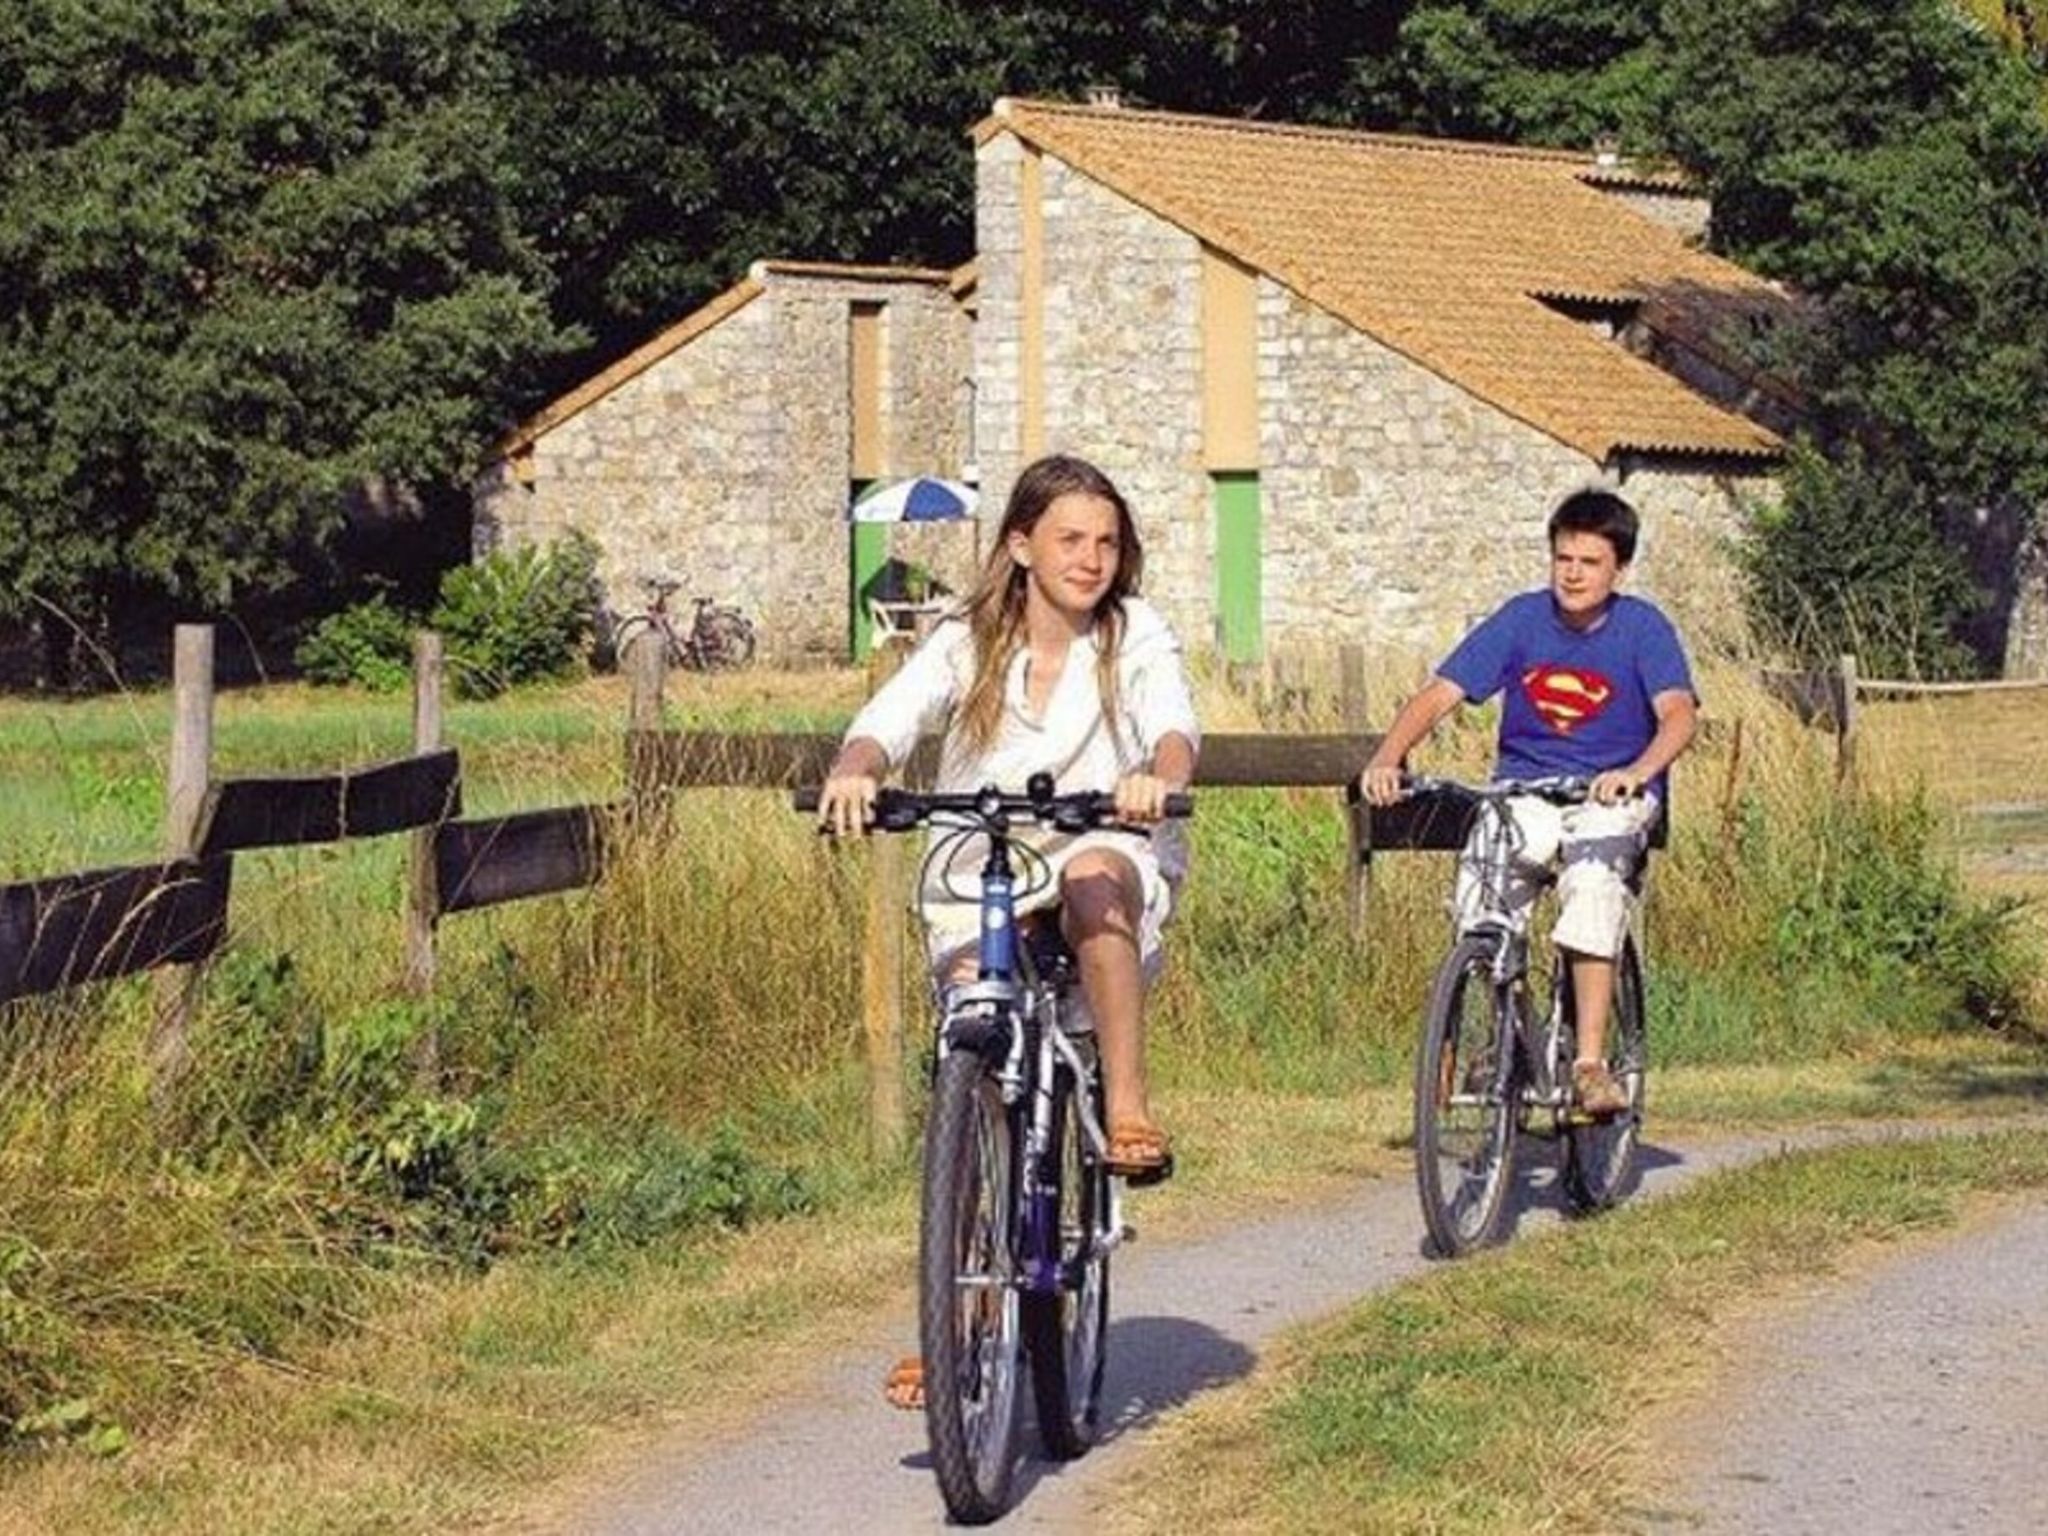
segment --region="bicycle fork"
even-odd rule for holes
[[[1080,1252],[1071,1261],[1063,1259],[1064,1241],[1061,1208],[1062,1181],[1066,1173],[1054,1141],[1055,1082],[1061,1068],[1072,1076],[1072,1123],[1067,1129],[1082,1151],[1077,1177],[1089,1178],[1089,1165],[1105,1158],[1108,1145],[1089,1092],[1089,1071],[1078,1047],[1057,1024],[1056,1016],[1036,1021],[1037,1059],[1024,1141],[1021,1196],[1021,1286],[1030,1293],[1050,1295],[1078,1286],[1081,1269],[1122,1244],[1126,1233],[1122,1222],[1120,1180],[1106,1180],[1109,1196],[1106,1208],[1092,1212],[1092,1229],[1084,1234]]]

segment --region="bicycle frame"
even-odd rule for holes
[[[1502,1016],[1509,1021],[1510,1039],[1501,1040],[1492,1092],[1504,1097],[1509,1091],[1517,1052],[1528,1069],[1523,1075],[1519,1102],[1522,1109],[1546,1109],[1561,1115],[1569,1108],[1570,1094],[1563,1057],[1569,979],[1563,953],[1554,951],[1551,999],[1540,1030],[1531,1010],[1527,984],[1530,951],[1527,930],[1507,912],[1503,891],[1522,846],[1520,831],[1507,805],[1520,788],[1537,795],[1563,787],[1563,780],[1521,786],[1507,785],[1479,792],[1475,826],[1463,855],[1478,872],[1480,897],[1478,914],[1458,925],[1458,935],[1493,943],[1490,980],[1503,999]],[[1454,1101],[1472,1102],[1467,1096],[1453,1095]]]
[[[1005,1105],[1014,1107],[1029,1099],[1024,1116],[1018,1197],[1020,1273],[1013,1282],[1028,1293],[1054,1294],[1078,1280],[1059,1263],[1059,1181],[1048,1165],[1052,1144],[1056,1074],[1062,1065],[1073,1075],[1076,1125],[1091,1160],[1100,1163],[1107,1156],[1107,1139],[1089,1091],[1096,1071],[1083,1057],[1062,1016],[1074,985],[1072,976],[1041,976],[1029,944],[1021,941],[1016,912],[1016,883],[1005,825],[990,816],[977,829],[988,838],[989,850],[982,868],[977,980],[940,989],[936,1062],[957,1049],[975,1050],[991,1060]],[[1081,1263],[1119,1247],[1123,1236],[1121,1181],[1111,1180],[1107,1210]]]

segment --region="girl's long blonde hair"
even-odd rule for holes
[[[1117,707],[1117,664],[1126,621],[1124,598],[1136,594],[1142,574],[1143,554],[1128,503],[1107,476],[1083,459],[1051,454],[1028,465],[1014,483],[1000,527],[977,585],[963,607],[972,637],[976,670],[957,714],[957,724],[974,752],[986,751],[993,743],[1001,725],[1004,683],[1011,663],[1023,642],[1028,573],[1009,553],[1010,534],[1029,534],[1056,498],[1073,492],[1099,497],[1114,506],[1117,515],[1120,552],[1115,576],[1094,610],[1098,690],[1105,722],[1115,739],[1122,740]]]

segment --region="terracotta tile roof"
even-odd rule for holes
[[[1586,183],[1593,158],[1564,152],[1065,104],[1005,100],[975,131],[978,141],[1009,130],[1517,418],[1603,463],[1618,451],[1774,456],[1783,446],[1773,433],[1718,406],[1585,323],[1544,304],[1539,294],[1626,308],[1709,289],[1725,307],[1782,305],[1776,291],[1751,273],[1685,245],[1678,235]]]
[[[502,437],[493,447],[494,458],[512,457],[554,428],[606,396],[741,309],[766,290],[768,279],[777,276],[809,277],[864,282],[910,282],[945,287],[957,297],[960,278],[966,267],[949,269],[777,260],[754,261],[747,277],[545,407]]]

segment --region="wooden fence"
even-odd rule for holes
[[[442,654],[437,636],[420,635],[415,651],[414,753],[403,759],[325,775],[212,777],[212,629],[181,625],[176,640],[164,858],[157,863],[61,875],[0,887],[0,1003],[147,970],[157,971],[157,1011],[149,1048],[153,1087],[161,1100],[189,1063],[188,1033],[200,967],[225,941],[234,856],[250,850],[402,834],[413,837],[404,920],[404,981],[416,993],[434,985],[436,929],[444,917],[592,884],[602,877],[617,829],[628,822],[659,831],[671,795],[712,785],[786,790],[822,779],[839,742],[836,733],[679,732],[662,726],[663,665],[658,645],[639,646],[627,660],[631,682],[625,737],[626,802],[570,805],[485,818],[463,817],[460,753],[442,740]],[[1339,697],[1345,730],[1326,734],[1215,733],[1205,738],[1196,785],[1339,791],[1352,782],[1379,739],[1367,730],[1364,649],[1346,646],[1339,652]],[[893,1146],[902,1132],[904,920],[910,894],[899,845],[882,840],[864,916],[862,1005],[876,1141]],[[1347,905],[1352,933],[1364,936],[1374,856],[1392,850],[1456,850],[1468,818],[1454,808],[1413,801],[1390,811],[1352,807]],[[930,773],[936,746],[928,742],[907,768],[911,782]],[[422,1064],[431,1068],[435,1043],[427,1041]]]

